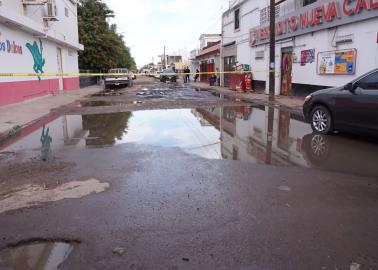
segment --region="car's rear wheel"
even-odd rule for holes
[[[332,116],[328,109],[324,106],[319,105],[319,106],[314,107],[314,108],[311,112],[311,118],[310,116],[311,122],[311,126],[314,132],[322,134],[331,134],[333,131],[333,121]]]

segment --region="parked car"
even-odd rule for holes
[[[172,82],[176,82],[177,80],[177,76],[174,70],[172,69],[165,69],[165,71],[164,69],[160,75],[160,81],[163,82],[169,81]]]
[[[113,68],[108,71],[109,75],[105,76],[105,89],[108,89],[112,87],[130,87],[133,85],[133,81],[132,76],[128,69],[124,68]]]
[[[134,72],[130,72],[131,74],[131,76],[132,80],[136,80],[136,74]]]
[[[160,75],[162,72],[161,71],[157,71],[154,75],[155,80],[156,79],[160,79]]]
[[[310,123],[314,132],[322,134],[330,134],[336,131],[341,131],[355,133],[366,133],[378,135],[378,68],[365,74],[341,87],[326,89],[315,92],[305,98],[305,102],[303,107],[303,111],[306,121]]]

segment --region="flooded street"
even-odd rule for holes
[[[0,269],[63,269],[317,269],[378,269],[378,226],[378,144],[374,139],[342,134],[330,136],[314,134],[299,112],[250,103],[194,88],[182,83],[162,83],[148,79],[133,88],[97,94],[87,100],[54,110],[52,114],[23,129],[18,135],[0,145]],[[17,243],[27,243],[35,246],[21,246]]]

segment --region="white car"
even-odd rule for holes
[[[109,89],[113,87],[130,87],[133,85],[133,81],[132,76],[129,70],[125,68],[116,68],[108,70],[109,75],[105,76],[105,89]]]

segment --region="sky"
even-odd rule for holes
[[[117,24],[119,33],[123,34],[126,43],[135,59],[138,67],[151,63],[153,56],[155,64],[159,61],[157,56],[163,54],[164,44],[166,47],[166,53],[169,55],[181,55],[188,57],[191,50],[196,49],[199,45],[199,38],[202,33],[221,33],[221,13],[228,8],[228,0],[120,0],[103,0],[115,13],[115,18],[109,22]]]

